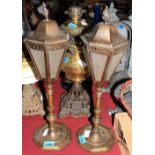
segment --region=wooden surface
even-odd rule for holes
[[[132,153],[132,121],[128,114],[125,112],[121,112],[123,113],[119,113],[115,114],[114,124],[114,128],[116,136],[119,141],[119,145],[122,155],[131,155]]]

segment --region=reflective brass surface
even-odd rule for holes
[[[65,73],[66,78],[72,81],[76,82],[80,82],[84,80],[85,80],[85,79],[88,75],[88,70],[86,64],[81,60],[79,55],[79,51],[75,50],[73,54],[68,53],[70,52],[66,53],[65,58],[66,56],[69,60],[69,61],[65,63],[66,62],[63,62],[62,67],[62,71],[66,72]]]
[[[47,88],[48,106],[48,114],[46,118],[48,123],[47,125],[47,123],[41,126],[35,130],[33,137],[34,137],[34,141],[41,149],[48,150],[60,150],[64,147],[71,142],[71,132],[69,128],[62,123],[56,122],[56,116],[54,113],[53,95],[53,85],[50,80],[47,80]],[[45,137],[43,134],[43,132],[46,130],[44,129],[48,129],[47,134]],[[50,141],[51,145],[50,147],[43,144],[45,143],[49,143]]]
[[[93,130],[91,124],[86,124],[88,125],[85,125],[77,131],[76,135],[77,137],[77,139],[79,146],[86,150],[90,152],[100,152],[109,151],[107,150],[111,149],[112,145],[115,143],[115,139],[113,133],[110,128],[108,128],[103,125],[99,125],[99,129],[97,130]],[[88,138],[86,138],[86,143],[82,144],[81,144],[79,140],[79,136],[84,135],[86,131],[89,131],[90,130],[94,132],[91,132]]]
[[[55,43],[59,42],[64,41],[66,40],[65,35],[62,33],[57,24],[55,21],[49,19],[47,20],[42,20],[38,25],[36,31],[31,34],[32,35],[28,37],[29,39],[39,41],[44,43],[47,42],[45,43],[54,42],[52,43],[56,42]]]
[[[87,67],[82,64],[79,64],[79,61],[81,61],[80,54],[80,50],[78,45],[76,45],[74,37],[80,35],[84,28],[85,27],[81,25],[81,19],[80,19],[84,11],[81,7],[77,6],[71,6],[66,12],[70,17],[71,19],[66,22],[67,23],[62,24],[61,28],[71,35],[70,45],[69,48],[69,52],[66,53],[65,58],[66,56],[69,60],[68,62],[64,63],[63,63],[62,67],[62,71],[64,71],[67,79],[71,80],[75,82],[79,82],[84,81],[88,73]],[[70,24],[72,24],[76,27],[70,27],[69,23]]]
[[[81,44],[80,46],[81,41],[77,41],[75,37],[80,35],[84,29],[84,27],[81,23],[81,19],[80,19],[84,11],[81,7],[76,6],[72,6],[65,12],[70,16],[70,20],[61,25],[61,28],[67,32],[69,34],[70,38],[69,43],[70,41],[70,45],[66,54],[65,58],[69,60],[67,62],[63,62],[62,66],[62,70],[65,74],[66,79],[69,80],[73,81],[74,83],[72,87],[69,91],[64,93],[61,97],[61,99],[59,117],[74,116],[72,117],[90,116],[90,107],[89,102],[90,104],[90,99],[88,94],[86,90],[85,91],[81,85],[81,81],[85,80],[88,75],[88,71],[87,67],[85,63],[81,58]]]
[[[77,131],[77,135],[78,143],[81,147],[91,152],[101,152],[109,150],[114,143],[115,142],[115,138],[111,130],[104,126],[100,124],[101,119],[100,116],[101,111],[100,104],[101,97],[102,93],[102,90],[100,85],[97,85],[97,92],[96,97],[97,95],[96,101],[95,110],[95,117],[94,115],[92,122],[93,120],[93,126],[91,125],[85,125],[80,129]],[[90,130],[90,132],[89,136],[86,140],[86,143],[82,144],[80,143],[79,138],[80,135],[83,135],[86,130]]]
[[[65,124],[60,123],[56,122],[58,123],[55,123],[55,127],[53,132],[52,133],[47,135],[48,136],[43,136],[43,132],[48,128],[48,124],[44,124],[35,130],[34,135],[33,134],[34,139],[33,139],[36,145],[40,148],[44,150],[60,150],[65,147],[65,145],[69,144],[71,141],[71,132],[69,128],[64,125]],[[51,147],[45,147],[44,143],[49,141],[52,141],[53,143]]]
[[[81,33],[84,29],[84,27],[81,23],[81,19],[80,19],[84,11],[81,7],[77,6],[73,6],[69,8],[69,10],[65,11],[67,12],[65,13],[69,15],[71,19],[66,22],[65,23],[61,25],[61,28],[65,30],[67,33],[72,34],[70,35],[74,37],[80,35]]]
[[[87,50],[85,53],[87,61],[89,65],[90,71],[93,81],[97,83],[104,82],[108,82],[115,70],[115,69],[120,62],[123,55],[129,46],[127,39],[126,39],[121,35],[119,33],[114,25],[110,24],[105,24],[101,22],[102,23],[98,23],[90,33],[85,34],[80,37],[84,45]],[[98,62],[97,55],[100,55],[107,59],[103,60],[105,59],[102,60],[106,62],[105,63],[104,70],[102,71],[99,70],[101,66],[100,67],[100,62]],[[97,76],[101,76],[101,79],[98,79]],[[95,56],[96,54],[96,58]]]
[[[70,60],[68,62],[64,62],[62,66],[62,71],[64,72],[67,79],[73,81],[74,83],[70,90],[69,91],[62,94],[60,102],[60,108],[59,117],[62,118],[67,117],[65,116],[80,117],[84,116],[89,117],[90,115],[90,99],[88,94],[86,90],[85,91],[81,85],[81,83],[84,79],[85,80],[88,75],[88,70],[86,64],[82,61],[80,57],[80,53],[79,49],[75,46],[71,46],[73,47],[70,47],[70,50],[74,51],[72,54],[68,52],[65,56],[66,57]]]
[[[43,1],[43,14],[45,17],[45,19],[40,21],[39,24],[38,24],[36,29],[32,35],[28,36],[28,39],[35,41],[39,41],[45,43],[47,43],[47,45],[50,43],[55,43],[63,41],[66,41],[66,38],[64,34],[63,34],[58,26],[58,24],[53,20],[51,20],[47,17],[49,16],[49,12],[47,8],[46,9],[46,5]]]
[[[88,94],[86,90],[85,91],[81,85],[81,83],[84,79],[85,80],[88,75],[88,73],[87,66],[82,65],[82,62],[79,55],[79,51],[74,51],[74,53],[72,54],[67,53],[66,56],[71,60],[63,64],[62,69],[65,73],[66,78],[74,82],[73,86],[71,88],[69,91],[64,93],[61,97],[60,109],[59,116],[61,118],[63,118],[67,116],[80,117],[84,116],[89,117],[90,115],[90,99]],[[77,62],[81,61],[80,62],[80,63]]]
[[[35,31],[24,40],[25,43],[29,52],[34,65],[36,69],[37,75],[39,79],[44,79],[48,78],[55,79],[57,78],[60,70],[60,65],[62,61],[64,53],[68,46],[67,40],[66,37],[61,31],[58,26],[56,22],[52,20],[47,19],[42,21],[38,24],[36,31]],[[51,54],[56,55],[52,57],[51,58]],[[53,63],[55,64],[53,65],[49,65]],[[37,56],[42,55],[39,57]],[[56,68],[51,68],[54,67]],[[54,71],[54,76],[53,74]],[[53,61],[52,59],[53,57]]]

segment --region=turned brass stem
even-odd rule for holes
[[[70,129],[66,127],[63,123],[57,122],[56,121],[56,116],[54,113],[53,95],[53,82],[55,82],[49,79],[51,78],[48,78],[47,81],[47,93],[46,91],[48,102],[48,114],[46,118],[48,123],[44,124],[35,130],[34,135],[34,141],[38,147],[39,146],[41,149],[46,150],[60,150],[65,146],[71,142],[71,133]],[[52,146],[49,146],[51,147],[45,145],[45,142],[53,142]],[[48,132],[46,136],[44,135],[43,134],[46,129],[48,129]]]
[[[53,114],[54,109],[53,100],[53,85],[51,84],[47,84],[47,89],[48,103],[49,108],[48,111],[49,109],[49,114]]]
[[[95,117],[94,115],[92,122],[93,120],[93,126],[89,125],[91,124],[83,126],[77,133],[78,137],[84,133],[85,131],[90,130],[91,130],[89,137],[86,139],[86,143],[82,145],[80,141],[80,146],[85,149],[91,152],[103,152],[109,150],[111,148],[115,141],[115,139],[111,130],[100,123],[101,121],[100,115],[101,111],[101,107],[100,106],[101,102],[102,88],[100,84],[97,84],[96,87],[96,98],[95,113]]]
[[[100,119],[100,115],[101,111],[100,104],[101,102],[102,88],[98,86],[96,88],[96,99],[95,112],[95,116],[93,121],[94,123],[94,128],[96,128],[96,130],[99,126],[101,117]]]
[[[75,17],[74,16],[73,21],[75,24],[78,24],[79,20],[79,18]]]
[[[47,91],[48,105],[48,113],[47,118],[49,126],[49,130],[52,131],[53,130],[56,117],[54,114],[54,110],[53,97],[53,82],[52,84],[51,80],[47,80]]]

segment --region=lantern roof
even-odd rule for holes
[[[65,41],[67,40],[65,36],[61,31],[57,24],[54,20],[46,19],[44,20],[43,20],[40,22],[39,23],[35,31],[29,36],[28,37],[27,39],[31,40],[38,41],[45,43],[51,42],[49,43],[60,42]]]
[[[112,51],[116,51],[115,50],[120,48],[125,47],[128,45],[128,41],[118,32],[115,26],[111,24],[99,23],[98,23],[91,32],[86,34],[82,37],[81,38],[86,44],[92,47],[102,48],[104,49],[108,49]]]
[[[42,9],[43,7],[42,13],[45,17],[45,20],[40,21],[35,31],[29,36],[28,37],[27,39],[30,41],[38,41],[44,43],[51,43],[62,42],[67,41],[67,39],[63,33],[61,31],[57,24],[54,20],[51,20],[47,17],[49,16],[49,12],[47,8],[46,9],[46,5],[43,1],[43,5]]]

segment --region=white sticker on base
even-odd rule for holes
[[[88,138],[90,134],[91,130],[85,130],[84,135],[85,138]]]
[[[48,132],[48,128],[46,128],[43,133],[42,136],[47,136]]]

